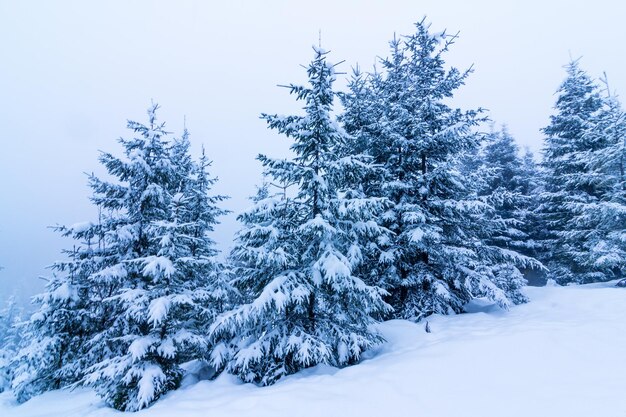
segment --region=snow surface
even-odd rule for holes
[[[613,283],[581,286],[530,288],[526,290],[532,302],[505,311],[488,303],[475,302],[467,308],[472,313],[455,316],[435,316],[428,319],[432,334],[424,331],[425,324],[396,320],[379,325],[388,342],[358,365],[341,369],[319,366],[286,378],[273,386],[260,388],[250,384],[240,384],[233,376],[223,375],[214,381],[201,381],[169,394],[150,408],[134,414],[139,417],[244,416],[338,416],[342,415],[381,416],[469,417],[484,416],[529,417],[626,416],[626,359],[626,289],[615,287]],[[49,392],[17,407],[11,393],[0,394],[0,415],[8,417],[65,417],[80,416],[97,417],[120,416],[119,412],[105,407],[100,399],[89,389]]]

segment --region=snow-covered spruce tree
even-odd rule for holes
[[[521,162],[518,155],[519,148],[514,139],[508,131],[505,125],[499,130],[493,130],[488,134],[487,141],[484,152],[484,161],[488,168],[494,170],[493,174],[489,180],[490,192],[500,188],[515,191],[519,186],[519,173]]]
[[[346,131],[352,132],[348,144],[352,153],[363,154],[369,153],[377,137],[381,135],[380,131],[382,127],[379,122],[382,115],[382,106],[378,101],[381,95],[375,88],[381,86],[381,74],[377,72],[369,73],[364,73],[358,66],[353,69],[352,75],[348,83],[349,93],[337,93],[345,109],[350,109],[337,117]]]
[[[344,99],[346,114],[342,119],[349,133],[367,143],[367,151],[385,172],[378,185],[369,188],[369,196],[388,197],[395,205],[379,218],[379,224],[394,232],[377,266],[380,280],[376,282],[391,293],[390,301],[396,309],[396,317],[419,319],[433,313],[461,312],[465,303],[475,297],[486,296],[505,306],[524,299],[519,290],[524,282],[517,268],[531,261],[513,251],[489,245],[482,237],[491,233],[493,226],[488,220],[493,207],[477,196],[479,177],[477,172],[463,175],[461,160],[478,148],[481,138],[472,129],[481,122],[480,110],[463,111],[449,107],[447,101],[464,82],[470,71],[462,72],[454,68],[446,70],[443,57],[457,37],[444,34],[430,34],[428,25],[423,21],[416,24],[416,34],[391,41],[391,56],[382,62],[384,70],[371,76],[365,83],[351,83],[353,99]],[[504,283],[494,274],[504,267],[510,272]],[[366,106],[357,97],[368,98]]]
[[[483,158],[486,186],[480,193],[487,196],[487,200],[494,209],[493,216],[490,220],[494,228],[488,231],[489,235],[486,239],[489,244],[497,246],[506,250],[513,250],[531,258],[536,255],[536,220],[533,214],[536,202],[534,196],[537,190],[536,180],[537,174],[532,154],[527,151],[523,158],[519,156],[519,148],[514,139],[505,127],[498,131],[494,130],[488,134]],[[528,260],[524,268],[519,268],[519,272],[534,277],[541,277],[546,269],[538,262]],[[510,265],[503,268],[496,268],[498,272],[497,277],[500,282],[506,282],[507,278],[501,275],[513,276],[516,272]]]
[[[268,179],[280,185],[297,187],[296,191],[272,194],[267,186],[262,187],[255,198],[253,207],[239,216],[243,226],[231,255],[237,284],[243,289],[245,303],[217,319],[211,330],[212,338],[234,346],[235,351],[228,364],[228,370],[243,380],[264,385],[272,384],[281,377],[320,363],[341,366],[357,362],[363,351],[381,342],[382,338],[370,328],[372,314],[379,314],[388,308],[381,298],[382,290],[364,284],[359,267],[365,254],[375,249],[376,239],[386,232],[372,220],[384,208],[385,198],[366,198],[360,190],[343,187],[355,181],[348,178],[370,169],[367,160],[358,156],[342,155],[347,136],[332,119],[334,67],[326,61],[326,52],[315,47],[315,57],[308,67],[309,86],[290,86],[290,92],[305,103],[305,116],[289,116],[263,115],[269,126],[293,140],[291,148],[295,155],[294,160],[280,160],[259,156]],[[217,365],[228,358],[216,355]]]
[[[87,310],[90,286],[84,280],[91,269],[93,263],[81,258],[84,249],[76,247],[69,251],[63,251],[68,255],[70,260],[66,262],[58,262],[52,265],[54,273],[47,283],[44,292],[33,299],[38,309],[24,325],[22,342],[16,356],[12,360],[10,365],[13,369],[12,390],[18,401],[22,402],[47,391],[61,388],[79,382],[85,363],[85,344],[92,327],[97,321]],[[79,236],[85,231],[82,225],[76,225],[72,228]],[[89,246],[84,250],[90,251]]]
[[[25,368],[16,378],[18,392],[33,394],[75,383],[83,383],[93,387],[114,408],[130,411],[148,406],[166,392],[177,387],[183,373],[178,365],[189,360],[206,356],[208,346],[204,334],[210,320],[228,306],[229,290],[220,273],[220,266],[214,259],[215,247],[208,235],[222,211],[214,205],[223,197],[209,197],[207,193],[214,181],[205,173],[208,162],[204,156],[198,164],[189,157],[189,145],[186,132],[179,140],[169,141],[163,125],[156,120],[157,105],[148,110],[149,124],[127,123],[136,136],[131,139],[120,139],[125,155],[122,159],[104,152],[99,159],[115,181],[105,181],[91,174],[92,201],[99,209],[99,221],[58,228],[77,242],[66,261],[53,265],[56,273],[44,295],[40,297],[40,311],[33,316],[30,343],[24,348],[20,364]]]
[[[222,211],[214,205],[224,197],[209,197],[207,193],[214,181],[206,173],[208,162],[204,155],[198,165],[188,157],[187,131],[179,141],[169,142],[163,124],[156,123],[156,107],[149,108],[149,125],[129,121],[128,127],[137,135],[133,138],[119,140],[125,151],[125,158],[119,158],[105,152],[100,159],[111,175],[120,182],[108,182],[92,176],[93,201],[109,214],[101,226],[110,265],[91,275],[92,279],[108,287],[108,293],[98,301],[106,318],[88,344],[89,352],[96,360],[88,370],[84,379],[86,384],[93,387],[115,408],[128,411],[138,410],[149,405],[166,392],[177,387],[182,376],[180,363],[205,356],[208,347],[203,332],[206,325],[228,305],[230,292],[221,275],[220,266],[213,257],[216,253],[213,242],[208,235]]]
[[[487,188],[482,192],[490,196],[490,202],[495,209],[495,214],[498,220],[503,222],[505,226],[501,233],[493,234],[490,240],[493,244],[505,248],[515,250],[527,256],[534,256],[534,236],[531,235],[535,225],[530,224],[533,220],[531,213],[533,209],[533,196],[537,188],[537,172],[532,153],[528,151],[522,156],[519,155],[519,148],[514,139],[504,126],[500,131],[492,131],[488,136],[484,152],[484,160],[485,168],[489,170],[491,175],[487,175]]]
[[[18,352],[18,348],[22,338],[22,309],[17,304],[14,295],[8,298],[5,309],[0,311],[0,392],[2,392],[10,387],[14,372],[12,365],[13,359]]]
[[[580,230],[586,230],[580,251],[574,254],[576,262],[589,271],[596,271],[599,280],[607,280],[622,277],[626,261],[626,176],[625,172],[626,156],[626,117],[617,96],[611,94],[605,77],[606,95],[602,97],[603,105],[597,118],[585,136],[591,136],[590,142],[594,144],[593,148],[580,152],[577,158],[586,162],[587,184],[593,184],[596,198],[592,201],[575,202],[568,204],[574,215],[572,222]]]
[[[581,216],[589,215],[604,198],[610,187],[589,163],[589,156],[602,151],[607,145],[607,137],[596,133],[603,104],[598,85],[580,68],[576,60],[567,65],[567,77],[558,90],[558,97],[555,107],[556,113],[551,116],[550,123],[543,131],[546,136],[544,150],[545,190],[542,194],[538,214],[546,232],[542,243],[544,248],[542,262],[550,269],[549,276],[561,284],[572,282],[582,283],[607,280],[615,277],[611,268],[602,268],[589,259],[592,247],[599,243],[593,236],[596,226],[584,220]]]
[[[541,251],[543,247],[541,241],[543,233],[542,223],[538,217],[538,209],[544,188],[543,175],[540,165],[536,160],[534,154],[527,148],[523,154],[521,160],[520,178],[518,191],[524,198],[524,203],[521,209],[516,212],[517,219],[520,223],[519,229],[527,236],[518,249],[521,253],[534,259],[539,260]],[[541,269],[534,265],[528,267],[524,269],[524,275],[530,285],[542,285],[546,283],[547,269],[542,263]]]

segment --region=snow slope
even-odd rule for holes
[[[391,415],[396,416],[454,417],[493,416],[503,417],[582,416],[624,417],[626,411],[626,290],[611,283],[571,287],[527,288],[531,302],[506,312],[493,306],[476,303],[470,306],[471,314],[432,317],[430,321],[431,333],[424,332],[424,325],[392,320],[379,326],[389,342],[359,365],[342,369],[317,367],[287,378],[273,386],[264,388],[239,383],[231,376],[223,375],[215,381],[203,381],[172,393],[149,409],[136,413],[138,417],[237,416],[314,416],[318,417]],[[17,407],[10,393],[0,394],[0,416],[27,417],[113,416],[121,414],[108,408],[89,390],[79,390],[72,392],[58,391],[45,394]]]

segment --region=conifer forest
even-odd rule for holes
[[[154,411],[154,415],[196,415],[184,407],[185,395],[238,390],[228,398],[256,398],[281,387],[332,386],[336,381],[359,381],[360,393],[383,398],[384,393],[366,390],[369,379],[394,381],[394,356],[409,350],[422,359],[425,350],[436,356],[437,339],[468,347],[465,363],[471,363],[472,343],[496,331],[519,335],[551,324],[550,314],[567,315],[561,308],[586,308],[581,317],[604,308],[615,318],[612,335],[624,330],[624,289],[626,287],[626,115],[607,75],[585,71],[585,59],[575,57],[564,63],[560,85],[544,92],[554,101],[551,115],[540,133],[543,141],[540,153],[521,146],[503,120],[494,120],[490,110],[460,106],[454,98],[470,83],[475,70],[470,61],[465,68],[449,64],[448,57],[464,37],[455,31],[435,31],[428,17],[415,22],[412,32],[390,36],[386,53],[370,68],[341,60],[321,36],[307,54],[311,60],[300,67],[303,83],[287,79],[274,89],[275,96],[288,96],[299,111],[282,115],[270,103],[259,118],[276,140],[288,144],[289,156],[260,153],[251,163],[264,172],[246,209],[232,213],[226,196],[214,190],[220,181],[212,171],[212,140],[193,136],[193,122],[172,133],[161,115],[168,103],[147,100],[144,119],[127,121],[125,135],[104,148],[86,177],[93,218],[55,226],[49,232],[64,238],[65,251],[51,264],[43,291],[28,305],[5,299],[0,315],[0,401],[10,414],[42,398],[67,391],[66,400],[85,394],[98,410]],[[626,379],[609,373],[581,378],[581,384],[602,384],[603,376],[621,390],[621,402],[605,413],[626,412],[623,391]],[[223,248],[215,239],[215,229],[225,216],[237,216],[238,230]],[[575,331],[591,335],[597,330],[598,356],[603,354],[602,318]],[[421,411],[391,406],[396,415],[440,415],[424,407]],[[623,361],[624,338],[621,335],[612,346],[621,356],[610,358],[615,364]],[[472,377],[451,374],[448,384],[472,385]],[[431,378],[425,358],[414,378]],[[522,352],[498,350],[512,364]],[[519,323],[537,323],[534,327],[514,333]],[[288,415],[257,408],[254,415]],[[210,408],[196,410],[200,415],[222,415]],[[544,342],[528,342],[527,355]],[[290,51],[270,50],[265,53],[288,56]],[[482,415],[514,415],[492,410]],[[436,399],[454,403],[444,392]],[[603,400],[591,401],[589,411]],[[277,403],[288,394],[275,394]],[[318,401],[331,401],[328,393]]]

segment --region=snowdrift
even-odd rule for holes
[[[626,416],[626,359],[626,289],[615,287],[615,282],[582,286],[526,288],[530,303],[504,311],[487,303],[476,302],[467,307],[470,313],[456,316],[437,316],[429,318],[430,334],[424,331],[425,323],[394,321],[381,324],[380,329],[389,341],[358,365],[342,369],[319,366],[286,378],[273,386],[263,388],[237,382],[233,376],[223,375],[214,381],[201,381],[169,394],[150,408],[133,414],[138,417],[247,416],[378,416],[382,415],[440,417],[505,416],[509,417],[550,416]],[[17,406],[10,392],[0,395],[0,415],[15,417],[96,417],[119,416],[119,412],[106,407],[91,390],[55,391],[40,396]]]

